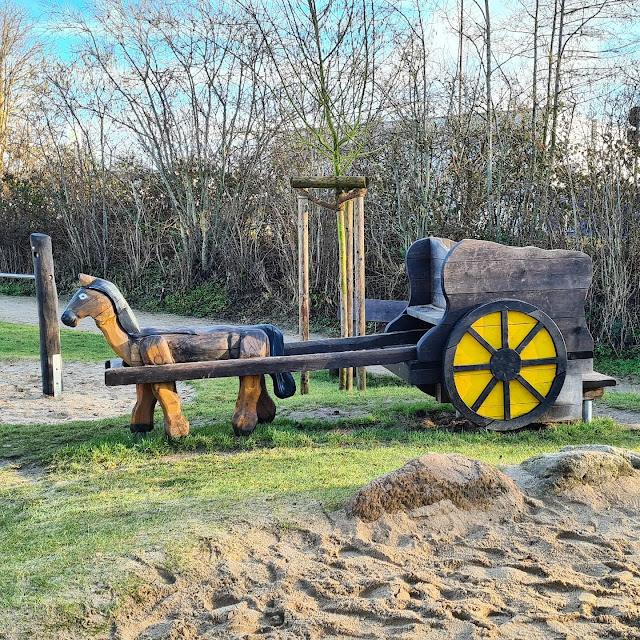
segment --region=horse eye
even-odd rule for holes
[[[84,293],[80,293],[78,297],[80,298],[78,299],[84,300],[88,299],[88,295]]]

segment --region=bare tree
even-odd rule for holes
[[[281,103],[302,146],[311,148],[328,163],[334,176],[342,176],[356,160],[367,153],[368,134],[375,121],[375,114],[380,105],[375,98],[375,85],[380,49],[378,23],[382,19],[381,8],[366,0],[306,0],[302,4],[287,0],[279,0],[250,9],[274,64],[274,72],[279,80],[278,88],[285,100]]]
[[[23,133],[27,126],[29,111],[38,82],[36,71],[36,60],[39,50],[38,42],[33,38],[32,25],[25,10],[9,0],[3,0],[0,4],[0,173],[4,174],[11,165],[12,161],[18,161],[20,155],[24,159]]]
[[[177,6],[169,2],[146,3],[138,7],[115,0],[104,0],[96,17],[100,28],[81,18],[73,25],[84,37],[83,58],[88,61],[90,73],[101,74],[111,91],[112,104],[107,117],[135,140],[139,151],[148,158],[161,178],[176,216],[182,249],[184,280],[189,281],[194,267],[203,275],[209,274],[219,256],[220,247],[213,240],[228,233],[230,221],[221,214],[223,204],[238,197],[243,185],[229,180],[231,166],[238,155],[255,157],[265,140],[264,87],[256,82],[262,55],[251,29],[230,10],[219,3],[201,2]]]

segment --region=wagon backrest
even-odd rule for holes
[[[406,259],[407,272],[409,277],[410,287],[410,295],[409,306],[426,305],[430,304],[443,309],[446,305],[443,289],[443,279],[442,275],[444,262],[455,242],[450,239],[431,237],[419,240],[413,243],[407,252]]]
[[[579,251],[559,250],[546,250],[535,247],[509,247],[492,242],[476,240],[462,240],[448,251],[442,270],[442,290],[447,303],[447,315],[450,321],[454,321],[479,304],[502,299],[515,299],[530,303],[543,311],[553,319],[560,329],[570,352],[584,353],[593,351],[593,340],[588,330],[585,319],[585,301],[592,277],[592,262],[589,256]]]

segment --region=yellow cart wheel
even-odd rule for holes
[[[459,321],[449,336],[443,360],[443,384],[452,404],[461,414],[474,423],[499,432],[524,427],[542,417],[555,402],[563,386],[566,373],[567,357],[566,347],[562,334],[551,318],[534,306],[518,300],[504,300],[485,304],[475,308]]]

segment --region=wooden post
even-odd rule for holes
[[[338,240],[340,289],[340,309],[341,337],[348,337],[348,289],[346,237],[346,223],[345,206],[341,206],[336,213]],[[347,390],[347,370],[341,367],[339,375],[339,390]]]
[[[309,323],[310,311],[309,307],[310,303],[309,294],[309,229],[308,225],[309,217],[309,202],[308,198],[302,195],[298,195],[298,258],[299,292],[299,337],[301,341],[309,341]],[[309,393],[309,372],[302,372],[300,375],[300,393],[304,395]]]
[[[35,279],[39,321],[40,352],[43,394],[56,397],[62,394],[62,372],[60,334],[58,319],[58,302],[53,259],[51,238],[45,234],[33,233],[30,237]]]
[[[354,251],[358,250],[354,243],[354,207],[353,198],[342,203],[336,213],[338,237],[340,284],[340,300],[341,336],[345,338],[354,335]],[[346,191],[358,189],[366,190],[369,178],[362,176],[316,177],[304,176],[290,177],[290,186],[295,189],[334,189],[336,198],[333,204],[311,198],[318,206],[335,211],[335,205],[339,203],[338,197]],[[339,389],[344,390],[353,390],[353,368],[348,370],[343,368],[339,373]],[[362,275],[361,295],[363,308],[362,315],[362,332],[364,336],[364,269]],[[364,242],[363,236],[357,243]],[[361,215],[364,216],[362,203]],[[363,381],[365,374],[364,369],[362,373]],[[352,196],[357,194],[348,194]]]
[[[355,330],[355,335],[360,336],[366,335],[365,298],[365,251],[364,228],[364,196],[359,196],[355,201],[354,247],[355,253],[355,281],[354,294],[356,323]],[[358,389],[361,391],[366,391],[366,367],[360,367],[356,369]]]
[[[346,253],[347,293],[347,307],[349,310],[347,317],[347,337],[352,337],[354,333],[353,311],[354,307],[354,204],[352,199],[345,203],[345,219]],[[354,371],[352,367],[347,370],[346,388],[349,392],[353,390],[353,383]]]

